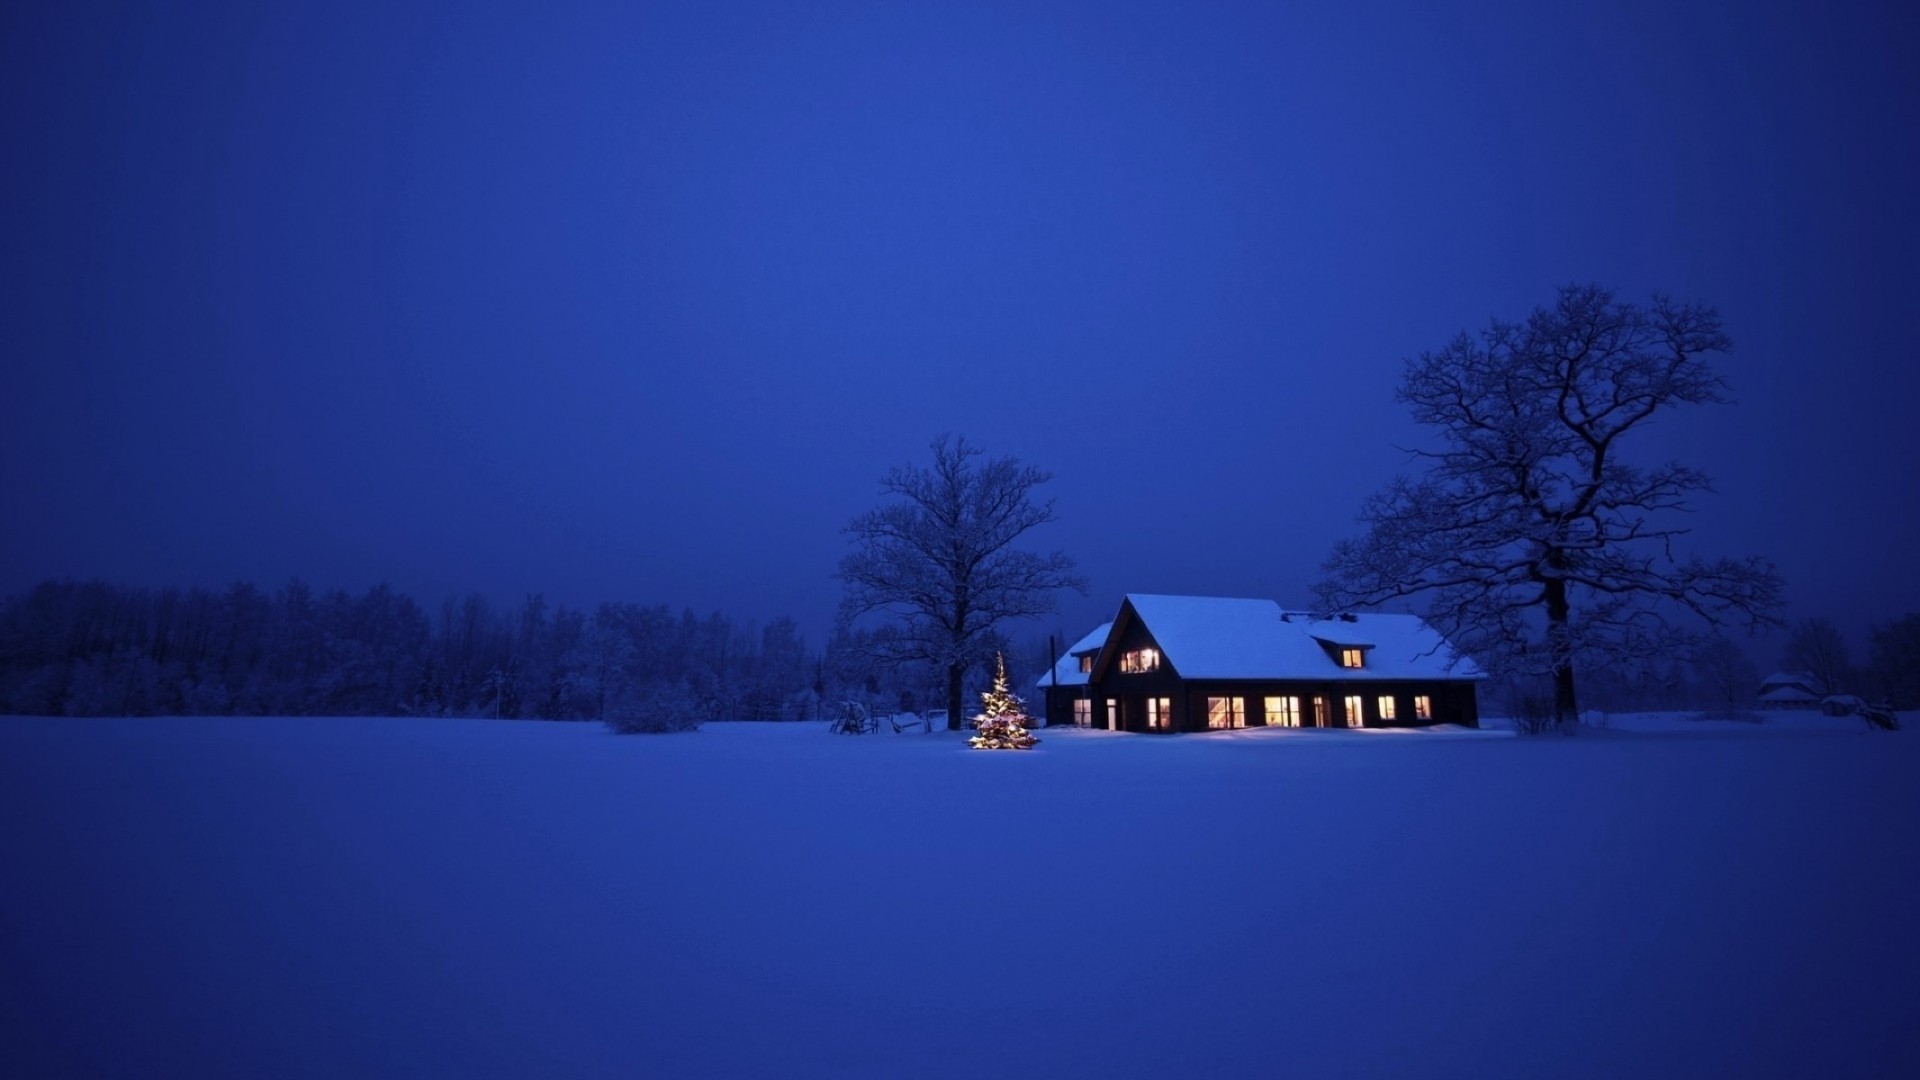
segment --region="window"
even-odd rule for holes
[[[1106,699],[1107,730],[1121,730],[1119,720],[1118,703],[1117,699]]]
[[[1091,728],[1092,718],[1092,701],[1084,699],[1073,701],[1073,722],[1076,727]]]
[[[1364,726],[1363,696],[1345,696],[1345,725],[1350,728],[1359,728]]]
[[[1171,713],[1169,697],[1146,698],[1146,712],[1148,729],[1154,731],[1165,731],[1170,730]]]
[[[1123,673],[1141,673],[1157,670],[1160,665],[1160,654],[1156,649],[1146,648],[1123,653],[1121,657],[1121,669]]]
[[[1384,695],[1379,697],[1377,702],[1379,718],[1384,722],[1396,720],[1395,699],[1389,695]]]
[[[1245,699],[1240,697],[1209,697],[1207,701],[1208,713],[1208,725],[1210,729],[1241,728],[1245,726],[1244,703]]]
[[[1315,695],[1312,699],[1314,727],[1325,728],[1329,726],[1328,701],[1325,697]]]
[[[1091,673],[1093,668],[1094,655],[1090,654],[1079,657],[1079,671],[1082,673]]]
[[[1414,715],[1417,720],[1432,720],[1431,698],[1427,695],[1416,695],[1414,699]]]
[[[1291,727],[1300,727],[1300,700],[1297,696],[1265,697],[1265,722],[1268,726]]]
[[[1359,669],[1364,667],[1364,651],[1359,648],[1341,648],[1339,654],[1340,663],[1343,668]]]

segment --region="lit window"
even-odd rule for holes
[[[1320,728],[1325,728],[1329,726],[1328,701],[1325,697],[1315,695],[1312,699],[1314,726]]]
[[[1091,654],[1079,657],[1079,671],[1082,673],[1091,673],[1093,668],[1094,656]]]
[[[1171,713],[1170,698],[1146,698],[1147,716],[1147,725],[1149,730],[1162,731],[1170,730]]]
[[[1155,649],[1147,648],[1124,653],[1121,657],[1121,669],[1123,673],[1139,673],[1157,670],[1160,665],[1160,653]]]
[[[1364,726],[1363,698],[1359,696],[1348,696],[1344,698],[1345,710],[1345,725],[1350,728],[1359,728]]]
[[[1383,721],[1392,721],[1396,718],[1395,699],[1391,696],[1382,695],[1377,699],[1379,717]]]
[[[1364,666],[1363,650],[1358,648],[1341,648],[1340,653],[1340,663],[1343,668],[1358,669]]]
[[[1121,730],[1119,719],[1118,703],[1117,699],[1107,699],[1106,703],[1107,709],[1107,730]]]
[[[1297,696],[1265,697],[1265,721],[1268,726],[1300,727],[1300,700]]]
[[[1076,727],[1090,727],[1092,720],[1092,704],[1090,700],[1081,699],[1073,701],[1073,722]]]
[[[1244,705],[1245,699],[1240,697],[1209,697],[1207,701],[1208,711],[1208,725],[1210,729],[1240,728],[1245,726]]]
[[[1431,697],[1423,694],[1414,697],[1414,714],[1416,719],[1423,720],[1432,720]]]

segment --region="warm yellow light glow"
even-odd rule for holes
[[[1160,665],[1160,655],[1157,649],[1145,648],[1121,654],[1121,669],[1123,673],[1141,673],[1157,670]]]
[[[1166,697],[1146,698],[1147,712],[1147,725],[1150,730],[1166,731],[1170,729],[1171,715],[1171,699]]]
[[[1363,697],[1357,696],[1347,696],[1344,700],[1346,726],[1350,728],[1359,728],[1364,726]]]
[[[1430,695],[1417,695],[1414,699],[1414,711],[1416,719],[1425,720],[1432,720],[1432,711]]]
[[[1383,695],[1378,698],[1378,711],[1382,721],[1391,721],[1396,718],[1395,699],[1389,695]]]
[[[1208,725],[1210,729],[1219,729],[1240,728],[1245,726],[1245,699],[1240,697],[1208,697],[1207,701],[1208,715]]]
[[[1345,668],[1358,669],[1364,667],[1364,650],[1357,648],[1343,648],[1340,652],[1340,658],[1341,666]]]
[[[1291,727],[1296,728],[1300,726],[1301,721],[1300,698],[1296,696],[1265,697],[1265,722],[1269,726]]]

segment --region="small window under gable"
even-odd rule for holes
[[[1141,673],[1155,671],[1160,667],[1160,652],[1153,648],[1143,648],[1122,653],[1120,659],[1120,668],[1123,673]]]
[[[1086,654],[1079,657],[1079,672],[1084,673],[1092,673],[1095,656],[1094,654]]]
[[[1374,646],[1362,641],[1356,641],[1351,638],[1344,640],[1316,636],[1315,639],[1329,657],[1343,669],[1363,669],[1367,666],[1365,653]]]

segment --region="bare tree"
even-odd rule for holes
[[[1691,666],[1700,686],[1704,702],[1717,710],[1732,712],[1752,708],[1761,679],[1759,672],[1752,661],[1738,645],[1724,636],[1716,634],[1704,639],[1692,653]]]
[[[1621,301],[1599,286],[1570,286],[1522,323],[1495,321],[1477,337],[1463,333],[1443,348],[1408,363],[1396,396],[1420,423],[1438,430],[1442,449],[1412,451],[1429,466],[1421,479],[1398,478],[1364,504],[1365,536],[1339,542],[1325,565],[1320,598],[1331,607],[1366,606],[1419,595],[1429,599],[1429,621],[1499,673],[1552,677],[1555,721],[1568,725],[1576,719],[1575,668],[1580,661],[1637,661],[1670,654],[1691,639],[1668,615],[1688,610],[1712,627],[1731,620],[1772,623],[1781,585],[1773,566],[1763,558],[1676,560],[1671,542],[1687,530],[1673,526],[1668,513],[1688,510],[1691,494],[1711,489],[1706,475],[1674,462],[1642,467],[1623,458],[1625,438],[1664,408],[1726,401],[1726,383],[1701,357],[1731,348],[1715,309],[1655,297],[1648,308]]]
[[[1814,617],[1800,620],[1791,627],[1783,660],[1789,670],[1810,675],[1822,694],[1835,694],[1845,689],[1850,679],[1851,667],[1847,646],[1838,629],[1827,619]]]
[[[1872,628],[1869,670],[1875,693],[1895,708],[1908,709],[1920,706],[1920,613],[1911,613]]]
[[[1027,531],[1053,520],[1053,501],[1034,502],[1033,491],[1052,476],[1013,457],[990,459],[964,439],[943,435],[932,444],[933,467],[904,466],[893,469],[881,482],[881,493],[895,500],[855,518],[846,528],[856,549],[843,559],[838,572],[847,589],[841,608],[843,626],[868,613],[888,613],[894,620],[867,638],[876,654],[887,662],[925,661],[946,672],[948,730],[961,728],[964,674],[968,665],[989,656],[993,627],[1006,620],[1038,616],[1054,611],[1056,591],[1065,588],[1085,592],[1085,582],[1073,572],[1073,561],[1061,551],[1041,555],[1012,547]]]

